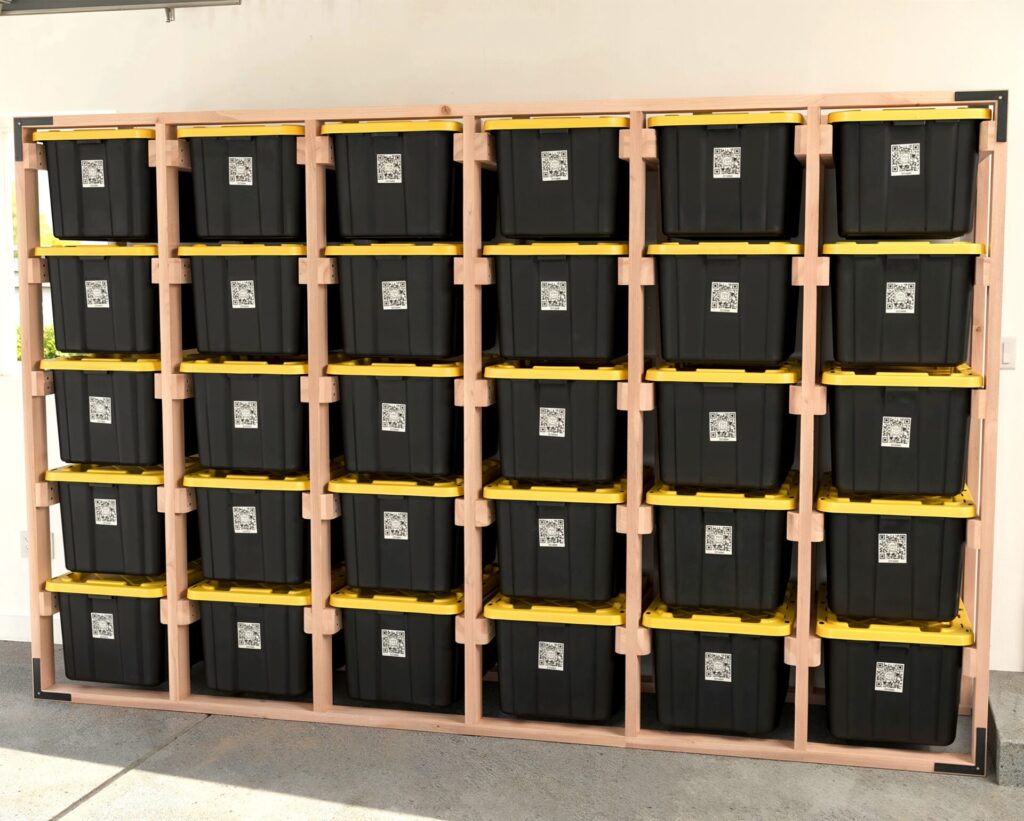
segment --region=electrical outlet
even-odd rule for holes
[[[28,531],[20,531],[20,554],[21,558],[28,558]],[[51,561],[55,556],[55,545],[52,531],[50,534],[50,555]]]
[[[1000,368],[1008,370],[1015,369],[1016,357],[1016,339],[1013,337],[1005,337],[1001,339],[1000,360]]]

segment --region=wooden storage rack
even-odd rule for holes
[[[17,123],[16,182],[25,426],[32,648],[35,697],[94,704],[725,755],[925,771],[983,774],[986,761],[995,473],[1006,172],[1006,91],[976,92],[867,93],[485,105],[441,105],[73,116]],[[967,479],[979,513],[968,525],[963,595],[975,629],[975,646],[965,649],[960,713],[971,716],[970,753],[868,747],[815,741],[808,734],[809,705],[820,700],[812,676],[821,661],[821,644],[814,631],[815,547],[823,538],[822,514],[815,510],[817,425],[826,408],[826,391],[819,381],[819,288],[829,284],[828,258],[820,256],[823,166],[831,164],[832,130],[825,113],[835,109],[964,105],[991,106],[994,120],[982,123],[974,240],[985,243],[986,253],[977,260],[970,364],[985,375],[985,388],[973,393]],[[651,508],[643,503],[643,414],[653,410],[653,387],[644,381],[644,288],[654,284],[653,260],[645,256],[646,170],[657,161],[655,133],[645,125],[649,114],[790,110],[804,113],[807,123],[796,128],[795,151],[805,165],[804,254],[793,260],[793,285],[802,289],[802,382],[791,388],[790,413],[799,416],[799,503],[788,519],[789,536],[797,545],[797,621],[786,643],[786,662],[795,669],[792,733],[784,738],[755,739],[647,729],[641,723],[641,658],[650,653],[650,632],[641,626],[645,592],[642,570],[643,536],[652,530]],[[626,623],[617,633],[616,650],[625,657],[624,717],[621,726],[592,726],[514,719],[483,714],[482,648],[495,634],[482,615],[481,529],[492,524],[493,509],[481,494],[481,409],[493,402],[492,384],[482,378],[480,287],[492,281],[491,260],[481,257],[481,169],[494,165],[493,145],[481,122],[490,117],[628,114],[631,124],[620,133],[620,156],[629,163],[629,254],[620,261],[619,282],[629,290],[628,381],[621,384],[619,407],[628,417],[627,502],[617,510],[617,526],[627,544]],[[340,513],[336,499],[329,493],[328,404],[338,399],[338,379],[327,375],[327,285],[337,280],[333,262],[322,255],[326,241],[325,170],[333,161],[330,141],[319,132],[328,120],[461,119],[465,130],[455,138],[455,159],[464,165],[464,255],[456,260],[455,279],[464,288],[465,375],[456,382],[454,401],[465,407],[465,496],[456,507],[456,522],[465,528],[465,614],[456,621],[456,638],[466,646],[464,714],[444,714],[333,704],[332,636],[340,629],[340,614],[330,607],[329,522]],[[183,400],[192,393],[191,379],[178,371],[182,359],[180,285],[191,281],[188,262],[175,256],[179,240],[179,170],[190,168],[187,143],[176,138],[177,125],[302,122],[297,161],[305,165],[308,256],[300,264],[300,279],[308,288],[309,374],[302,393],[309,406],[311,491],[303,501],[312,531],[312,607],[307,609],[306,628],[313,638],[312,702],[289,702],[191,693],[188,626],[199,617],[195,605],[186,599],[185,514],[195,506],[194,495],[183,487]],[[159,254],[153,261],[153,281],[159,285],[162,368],[156,390],[162,399],[165,482],[160,499],[166,527],[168,593],[161,610],[169,635],[169,682],[165,692],[59,682],[55,680],[53,620],[57,605],[43,585],[51,575],[49,506],[58,498],[43,476],[49,466],[45,404],[53,382],[42,370],[42,283],[47,280],[46,260],[32,256],[39,241],[37,172],[45,168],[45,154],[30,136],[37,125],[68,128],[129,126],[156,128],[149,155],[156,172]]]

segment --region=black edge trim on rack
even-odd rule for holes
[[[21,136],[21,128],[25,126],[44,126],[53,124],[53,117],[14,117],[13,122],[14,147],[15,161],[17,162],[23,160],[23,146]]]
[[[939,763],[934,764],[934,771],[940,773],[984,776],[987,752],[987,729],[982,727],[976,730],[976,753],[974,765],[958,765]]]
[[[33,658],[33,683],[34,697],[40,699],[62,701],[71,701],[71,695],[67,693],[49,692],[41,689],[41,666],[39,658]]]
[[[1008,118],[1008,90],[1003,90],[979,91],[971,91],[955,92],[954,99],[959,102],[982,101],[994,101],[996,106],[996,116],[997,142],[1007,142]]]

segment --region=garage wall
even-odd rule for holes
[[[465,102],[507,100],[728,95],[888,90],[1024,89],[1024,61],[1019,57],[1024,29],[1024,2],[998,0],[688,0],[243,0],[242,6],[178,11],[176,23],[165,23],[162,11],[0,18],[0,115],[17,114]],[[1014,423],[1024,405],[1024,381],[1019,371],[1004,371],[996,559],[994,669],[1024,670],[1024,540],[1016,472],[1024,459],[1024,426]],[[1012,229],[1024,215],[1024,160],[1010,159],[1004,335],[1019,337],[1024,327],[1024,284],[1017,274],[1024,257]],[[18,467],[0,500],[0,580],[24,576],[18,533],[25,525]],[[26,612],[4,595],[0,638],[27,638]],[[0,425],[14,431],[17,390],[0,392]],[[1010,134],[1024,153],[1024,107],[1011,107]],[[10,212],[0,204],[0,233]]]

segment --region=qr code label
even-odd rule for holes
[[[739,282],[711,282],[710,313],[738,313],[739,303]]]
[[[406,658],[406,630],[381,629],[381,655],[385,657],[402,658]]]
[[[540,281],[540,311],[567,311],[567,281]]]
[[[906,564],[908,555],[908,535],[904,533],[878,533],[878,564]]]
[[[95,424],[112,424],[112,402],[111,397],[103,396],[89,396],[89,422]]]
[[[565,647],[564,643],[556,642],[538,641],[538,669],[552,671],[564,671],[564,663]]]
[[[731,556],[733,553],[733,527],[730,525],[706,525],[704,542],[705,554],[712,555],[727,555]]]
[[[405,280],[381,281],[382,309],[386,311],[393,310],[408,310],[407,291],[407,284]]]
[[[231,304],[233,309],[256,309],[256,300],[254,280],[232,280],[230,283]]]
[[[403,511],[383,511],[383,538],[386,540],[400,540],[407,541],[409,538],[409,530],[408,513]]]
[[[704,661],[704,675],[705,681],[728,683],[732,683],[732,653],[727,653],[705,652]]]
[[[741,147],[714,147],[713,152],[713,179],[739,179],[741,175]]]
[[[882,416],[881,447],[896,448],[909,448],[911,444],[911,433],[912,417]]]
[[[888,282],[886,286],[885,305],[885,314],[914,314],[916,302],[916,282]]]
[[[93,639],[115,640],[114,617],[112,613],[91,612],[90,614],[91,626],[91,634]]]
[[[376,154],[377,176],[377,182],[381,184],[399,184],[403,182],[402,173],[402,154],[398,153],[392,153],[388,154]]]
[[[905,664],[899,663],[878,661],[876,664],[874,688],[876,692],[903,693],[904,686]]]
[[[108,284],[107,280],[86,280],[84,283],[86,303],[86,308],[96,308],[105,309],[110,307],[109,300]]]
[[[736,412],[730,411],[724,412],[709,412],[709,441],[714,442],[737,442],[737,423]]]
[[[538,435],[542,437],[547,437],[564,438],[566,434],[566,408],[561,408],[539,407],[539,416]]]
[[[236,534],[245,535],[258,534],[257,512],[255,506],[232,506],[233,532]]]
[[[235,429],[255,429],[259,428],[258,402],[254,400],[235,400],[233,403],[233,420]]]
[[[542,181],[546,182],[551,181],[569,181],[568,150],[551,150],[549,151],[541,151],[541,169]]]
[[[252,186],[254,183],[253,172],[253,157],[228,157],[228,181],[230,186]]]
[[[262,650],[261,631],[261,624],[250,622],[236,622],[237,648],[241,650]]]
[[[891,176],[913,176],[920,175],[921,166],[920,153],[920,143],[909,143],[905,144],[891,144],[890,161],[890,170]]]
[[[91,159],[89,160],[81,160],[81,183],[83,188],[105,188],[105,176],[104,161],[101,159]]]
[[[538,518],[538,545],[541,547],[565,547],[565,520],[561,518]]]
[[[118,520],[117,499],[96,498],[94,501],[94,524],[104,526],[118,526]]]
[[[381,403],[381,432],[406,432],[406,405],[402,403]]]

